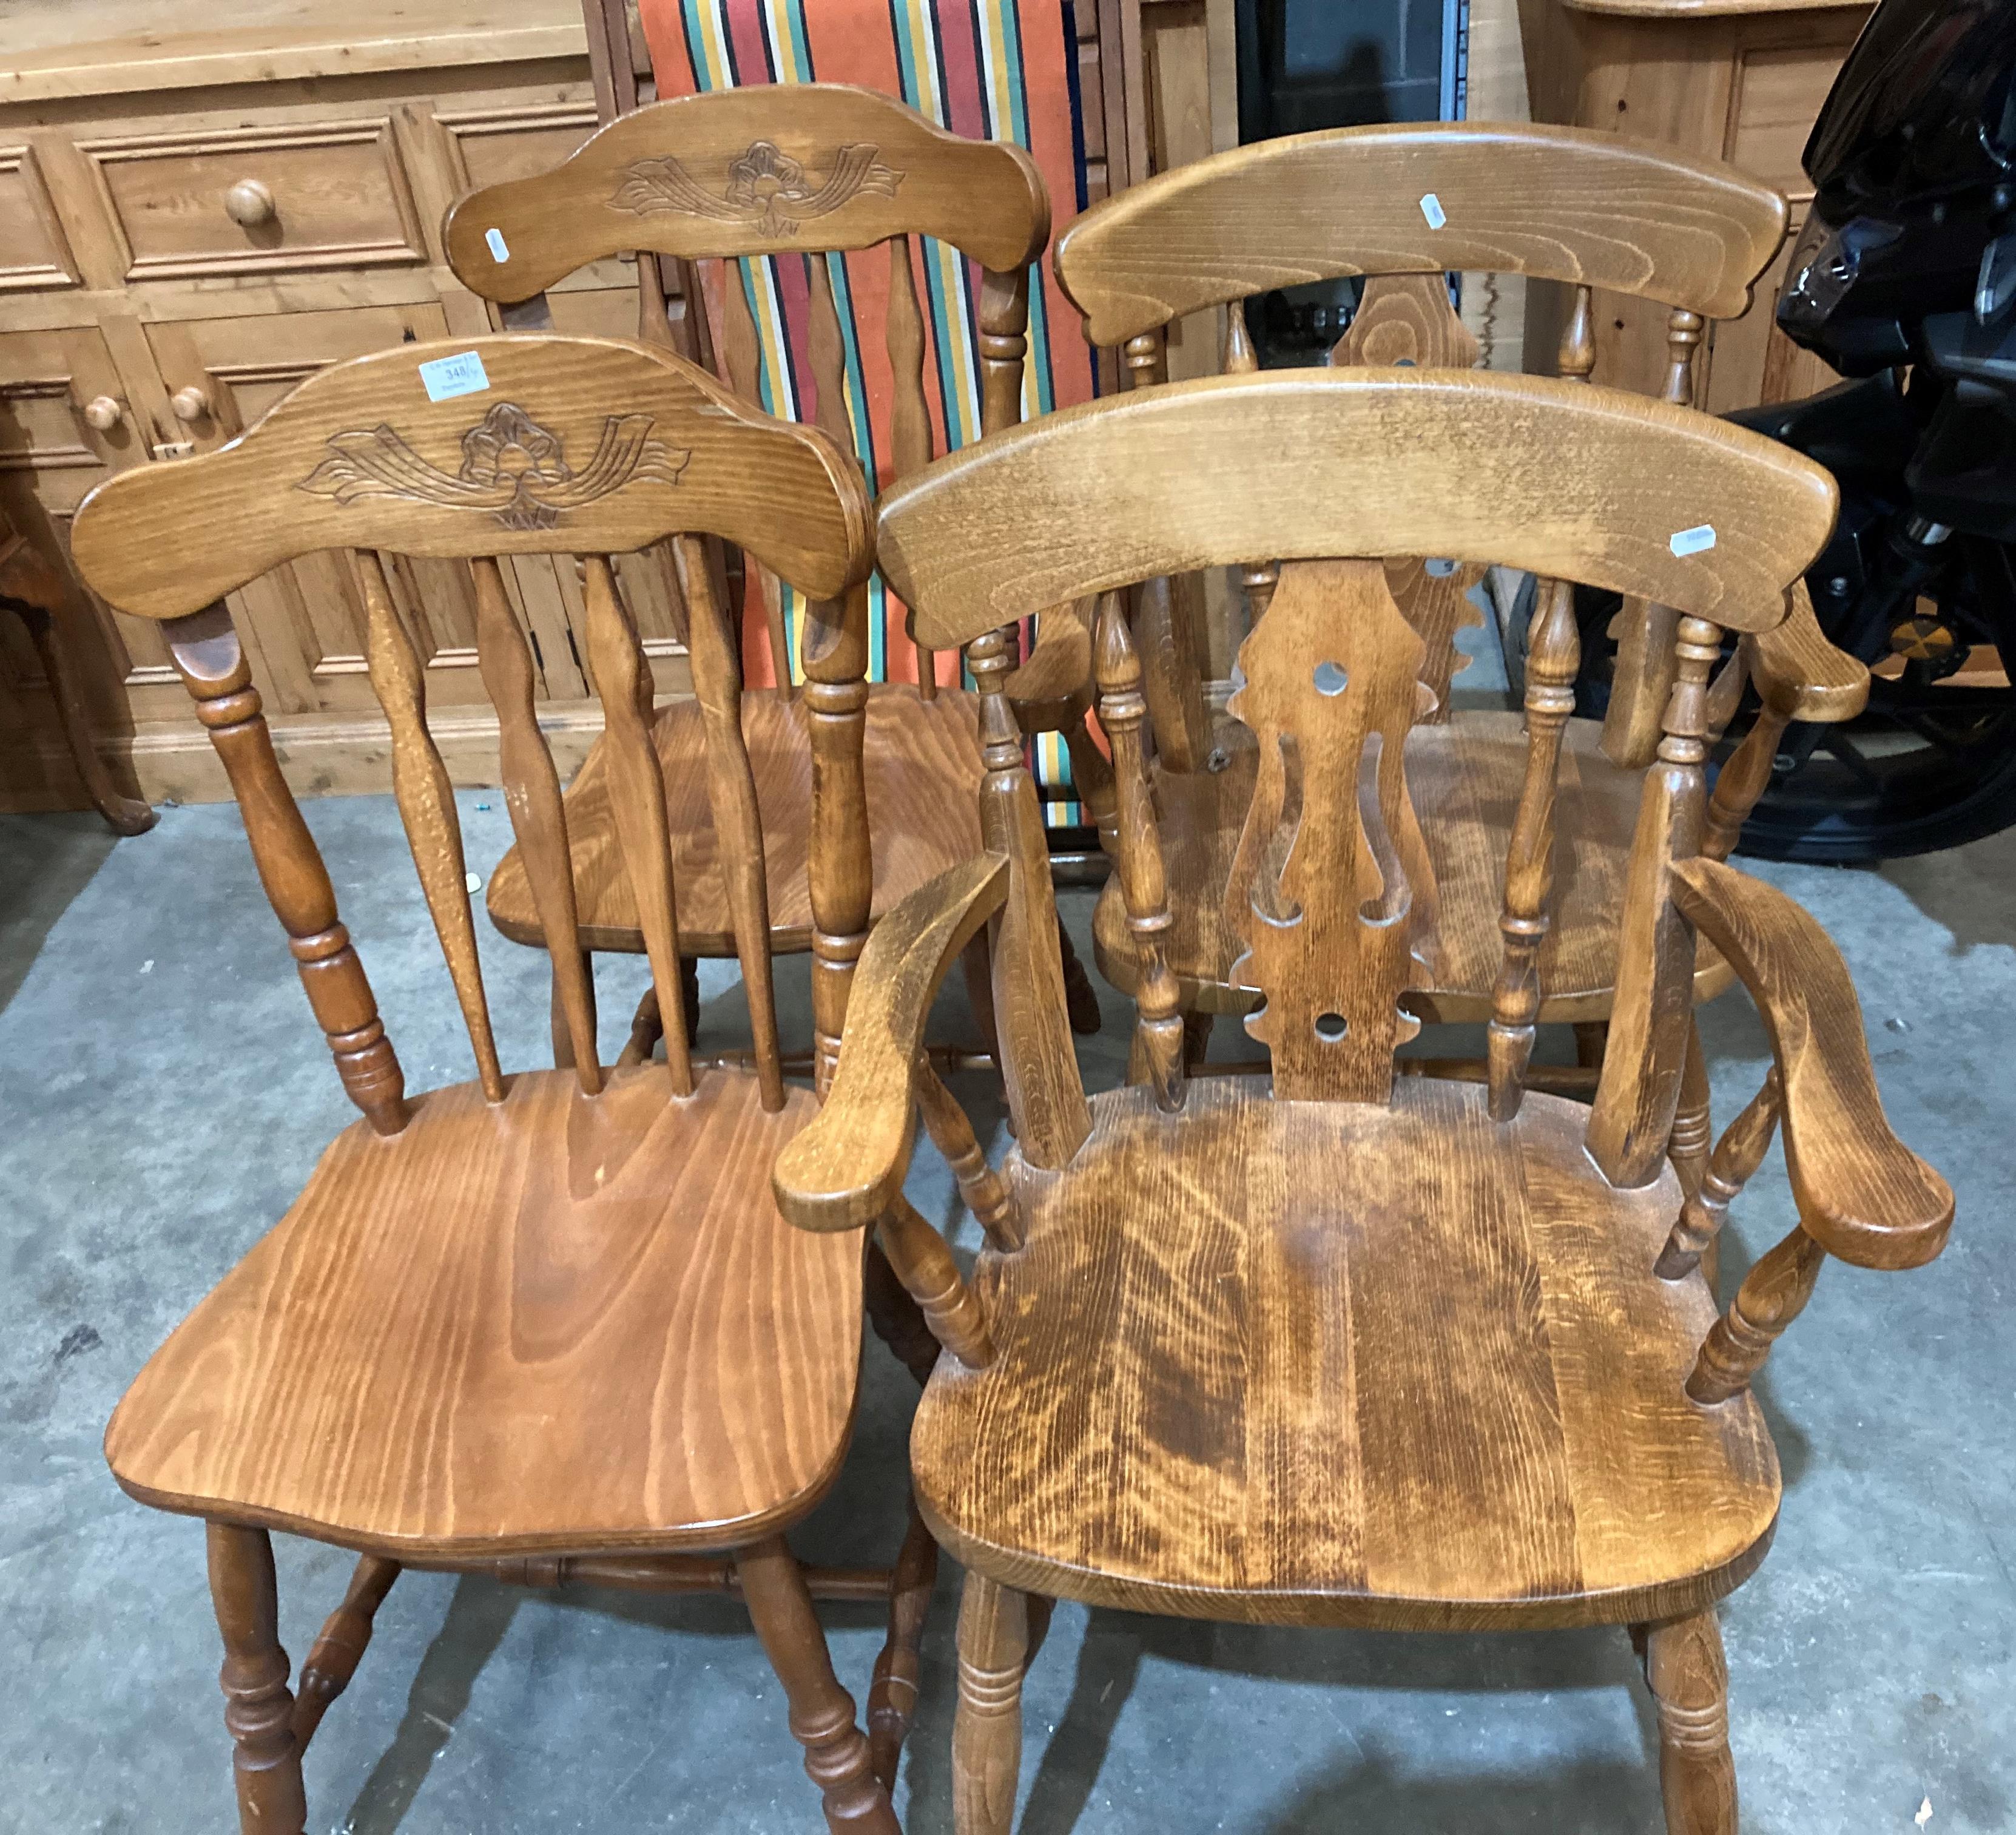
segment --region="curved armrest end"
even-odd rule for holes
[[[1747,637],[1751,672],[1760,695],[1775,712],[1791,719],[1814,723],[1838,723],[1853,718],[1865,708],[1870,690],[1870,672],[1862,662],[1834,647],[1820,628],[1803,579],[1791,589],[1787,618],[1774,629]]]
[[[913,1079],[930,1008],[949,964],[1005,900],[1009,869],[1005,857],[986,853],[950,869],[903,899],[873,931],[855,972],[834,1079],[819,1116],[779,1154],[772,1184],[781,1212],[794,1226],[815,1232],[837,1232],[876,1224],[900,1193],[909,1156],[916,1113]]]
[[[1899,1270],[1929,1263],[1943,1248],[1954,1213],[1954,1196],[1946,1181],[1895,1137],[1881,1105],[1856,994],[1839,953],[1810,914],[1780,892],[1730,867],[1697,858],[1672,867],[1673,896],[1682,913],[1712,940],[1748,986],[1770,1033],[1784,1086],[1784,1133],[1788,1170],[1804,1229],[1832,1255],[1864,1267]]]

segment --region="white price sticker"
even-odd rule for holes
[[[1430,229],[1438,230],[1445,226],[1447,221],[1446,214],[1437,194],[1431,192],[1423,196],[1420,200],[1420,208]]]
[[[419,364],[418,372],[430,401],[437,402],[487,391],[490,386],[480,355],[473,351],[466,351]]]
[[[495,227],[486,229],[484,237],[485,243],[492,258],[499,262],[509,261],[509,254],[506,240],[501,230]]]
[[[1712,525],[1703,525],[1676,532],[1669,539],[1669,549],[1676,557],[1684,557],[1715,549],[1717,541],[1716,532]]]

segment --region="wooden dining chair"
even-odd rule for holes
[[[895,99],[847,85],[803,84],[722,91],[657,103],[619,117],[552,171],[469,193],[451,210],[443,233],[450,265],[466,287],[505,307],[506,324],[533,328],[551,322],[545,290],[589,262],[632,251],[681,260],[781,256],[808,290],[810,377],[815,420],[885,482],[913,472],[932,457],[925,331],[914,269],[927,236],[981,266],[977,296],[981,425],[992,432],[1021,418],[1029,269],[1049,240],[1049,199],[1034,162],[1019,146],[950,135]],[[971,798],[981,773],[972,696],[938,684],[934,657],[919,645],[916,683],[873,683],[866,708],[865,770],[877,822],[872,839],[871,921],[979,844]],[[818,684],[793,692],[783,598],[767,576],[749,594],[764,610],[779,687],[747,691],[742,712],[765,820],[773,954],[801,954],[812,946],[805,874],[814,762],[808,727],[819,712]],[[690,1004],[692,960],[735,953],[715,837],[704,799],[681,793],[704,745],[705,712],[696,701],[676,701],[657,712],[653,733],[668,786]],[[1111,770],[1085,730],[1093,694],[1089,632],[1067,606],[1046,611],[1021,680],[1010,687],[1028,730],[1061,732],[1082,795],[1096,816],[1110,806]],[[568,792],[574,879],[586,948],[639,952],[644,943],[610,819],[605,761],[596,747]],[[852,309],[846,254],[882,244],[887,252],[887,353],[895,391],[893,452],[873,453],[861,375],[849,375],[835,288]],[[750,401],[759,398],[758,333],[738,265],[729,267],[725,315],[711,337],[729,381]],[[487,896],[491,918],[510,938],[537,944],[542,934],[520,856],[512,853],[497,868]],[[1072,956],[1074,1015],[1081,1030],[1097,1030],[1096,995]],[[643,289],[641,336],[661,344],[671,337],[660,297]]]
[[[294,1835],[304,1827],[301,1753],[369,1642],[373,1613],[403,1566],[482,1573],[519,1582],[725,1591],[747,1602],[834,1829],[895,1830],[887,1792],[912,1702],[934,1551],[917,1527],[897,1573],[801,1567],[783,1537],[830,1490],[848,1449],[856,1405],[865,1273],[859,1236],[812,1240],[784,1226],[768,1184],[774,1155],[815,1112],[815,1094],[783,1080],[772,1004],[766,886],[759,871],[730,871],[727,894],[755,1023],[751,1067],[695,1067],[681,1015],[676,878],[659,756],[650,741],[647,665],[611,559],[669,538],[684,574],[707,743],[689,765],[704,777],[730,867],[761,860],[761,818],[737,712],[733,633],[698,553],[703,535],[734,541],[806,593],[817,778],[809,821],[815,1026],[830,1062],[867,918],[861,740],[871,508],[856,467],[822,431],[773,420],[672,354],[614,341],[539,335],[403,346],[315,375],[242,437],[212,454],[110,480],[77,513],[73,549],[83,575],[120,611],[161,621],[170,651],[230,777],[260,874],[359,1121],[335,1138],[288,1213],[176,1329],[121,1401],[105,1444],[117,1482],[141,1502],[205,1519],[243,1830]],[[351,550],[368,611],[369,676],[390,721],[396,802],[473,1052],[476,1079],[411,1095],[320,856],[283,777],[224,595],[297,554]],[[424,671],[386,587],[386,553],[464,559],[473,579],[480,672],[498,712],[504,797],[561,993],[574,1067],[507,1071],[499,1062],[475,941],[455,797],[426,723]],[[608,809],[665,1015],[666,1057],[607,1069],[599,1059],[568,854],[569,810],[535,715],[532,653],[506,593],[498,557],[557,552],[579,557],[589,666],[603,708]],[[357,1551],[362,1559],[289,1695],[268,1532],[278,1527]],[[833,1674],[812,1603],[816,1597],[887,1599],[891,1631],[870,1700],[873,1750]]]
[[[1715,1603],[1756,1569],[1773,1534],[1782,1487],[1769,1430],[1750,1385],[1830,1255],[1871,1268],[1910,1268],[1938,1254],[1951,1222],[1950,1189],[1892,1137],[1878,1101],[1856,999],[1840,957],[1812,918],[1784,895],[1701,854],[1708,679],[1723,631],[1767,634],[1832,525],[1837,494],[1824,471],[1784,448],[1679,409],[1548,379],[1338,370],[1191,381],[1075,409],[940,462],[882,501],[878,555],[929,642],[972,643],[977,670],[999,669],[997,630],[1038,603],[1097,593],[1101,716],[1116,748],[1120,882],[1146,960],[1137,1027],[1150,1080],[1087,1099],[1069,1049],[1030,786],[998,696],[983,696],[985,852],[905,901],[866,946],[828,1104],[777,1163],[784,1214],[814,1232],[877,1226],[946,1346],[914,1426],[913,1480],[932,1530],[968,1570],[960,1617],[953,1794],[960,1835],[1006,1831],[1016,1797],[1022,1673],[1049,1599],[1220,1620],[1422,1631],[1617,1624],[1634,1628],[1657,1707],[1667,1824],[1675,1835],[1734,1835],[1737,1807]],[[1412,782],[1427,648],[1397,607],[1383,561],[1430,550],[1654,599],[1680,613],[1677,681],[1643,792],[1619,932],[1620,985],[1594,1108],[1536,1090],[1500,1107],[1476,1083],[1402,1075],[1406,993],[1438,986],[1449,914]],[[1142,753],[1144,673],[1120,595],[1132,582],[1262,553],[1281,563],[1273,606],[1244,643],[1233,713],[1255,734],[1262,766],[1226,899],[1263,1005],[1245,1023],[1270,1051],[1273,1079],[1185,1076],[1176,990],[1157,950],[1168,926],[1168,873]],[[1013,1130],[984,1252],[967,1281],[901,1196],[923,1016],[949,959],[988,925]],[[1686,1045],[1696,928],[1746,982],[1771,1039],[1774,1064],[1690,1197],[1665,1158]],[[1753,1266],[1722,1318],[1697,1264],[1780,1125],[1799,1224]],[[1549,799],[1549,741],[1533,734],[1525,791]],[[1716,545],[1675,551],[1674,532],[1709,525]]]
[[[1310,133],[1244,147],[1165,174],[1094,206],[1059,236],[1054,264],[1095,344],[1120,346],[1137,384],[1164,380],[1165,326],[1202,308],[1226,308],[1228,373],[1255,370],[1244,301],[1272,287],[1348,276],[1366,276],[1358,312],[1329,358],[1331,365],[1469,368],[1479,348],[1450,305],[1446,273],[1514,273],[1568,284],[1572,299],[1558,358],[1562,376],[1586,380],[1608,333],[1597,325],[1601,293],[1647,297],[1670,307],[1667,401],[1692,403],[1705,321],[1740,315],[1785,233],[1784,199],[1733,168],[1605,133],[1560,127],[1460,124],[1363,127]],[[1488,1022],[1494,1077],[1535,1076],[1586,1092],[1618,982],[1615,916],[1624,890],[1641,772],[1651,761],[1673,677],[1677,614],[1634,593],[1620,616],[1616,686],[1605,721],[1572,719],[1580,646],[1571,592],[1557,582],[1539,593],[1525,671],[1524,713],[1449,710],[1456,630],[1479,617],[1468,601],[1483,568],[1402,556],[1388,568],[1397,601],[1427,647],[1423,677],[1436,704],[1413,728],[1408,761],[1419,795],[1456,815],[1430,840],[1442,899],[1443,957],[1435,990],[1410,992],[1411,1009],[1426,1020]],[[1160,588],[1143,597],[1140,648],[1154,745],[1153,779],[1172,872],[1200,895],[1175,899],[1160,959],[1176,979],[1197,1058],[1214,1013],[1246,1011],[1257,995],[1230,972],[1240,946],[1222,896],[1256,780],[1257,751],[1237,722],[1212,719],[1186,623]],[[1768,712],[1719,788],[1714,846],[1725,855],[1764,784],[1784,719],[1840,720],[1860,709],[1867,672],[1821,637],[1802,588],[1791,622],[1750,639],[1716,683],[1711,726],[1718,732],[1753,674]],[[1108,980],[1138,993],[1146,963],[1112,881],[1095,915],[1095,957]],[[1675,1149],[1691,1182],[1708,1153],[1708,1086],[1696,1054]],[[1530,732],[1559,758],[1558,821],[1518,795]],[[1581,1073],[1529,1069],[1536,1022],[1583,1027]],[[1241,567],[1249,618],[1257,622],[1276,590],[1273,557],[1249,557]],[[1729,987],[1732,968],[1709,946],[1701,954],[1696,999]]]

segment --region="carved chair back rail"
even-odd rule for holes
[[[1837,492],[1824,471],[1769,442],[1679,408],[1550,380],[1433,370],[1330,370],[1211,379],[1129,394],[1057,415],[934,464],[880,504],[878,557],[929,642],[993,655],[1001,628],[1040,604],[1097,595],[1099,677],[1121,785],[1116,848],[1129,918],[1151,961],[1139,1001],[1139,1086],[1087,1098],[1066,1036],[1049,875],[1035,845],[1031,791],[995,679],[982,674],[986,853],[913,895],[869,940],[827,1105],[778,1158],[774,1183],[787,1217],[817,1233],[874,1224],[945,1346],[911,1437],[913,1482],[927,1521],[967,1569],[953,1796],[960,1835],[1006,1835],[1015,1800],[1021,1681],[1049,1597],[1220,1620],[1454,1630],[1617,1622],[1633,1626],[1657,1705],[1671,1835],[1735,1835],[1736,1800],[1715,1602],[1755,1570],[1777,1520],[1779,1470],[1749,1384],[1831,1255],[1872,1268],[1910,1268],[1939,1253],[1952,1219],[1951,1190],[1889,1131],[1846,971],[1817,926],[1782,895],[1701,855],[1708,673],[1724,630],[1768,638],[1833,525]],[[1679,670],[1643,793],[1619,931],[1616,1011],[1593,1111],[1541,1092],[1505,1104],[1466,1083],[1394,1075],[1406,994],[1438,975],[1438,892],[1423,838],[1448,812],[1413,805],[1406,765],[1425,648],[1389,590],[1385,561],[1432,551],[1654,600],[1679,616]],[[1244,643],[1233,714],[1254,730],[1262,763],[1226,899],[1263,1004],[1247,1023],[1272,1059],[1271,1089],[1228,1078],[1186,1083],[1170,988],[1152,961],[1168,921],[1166,873],[1139,741],[1145,705],[1127,586],[1259,553],[1280,558],[1274,604]],[[901,1197],[919,1094],[911,1069],[938,979],[983,927],[989,934],[1013,1141],[973,1280]],[[1775,1066],[1692,1194],[1665,1162],[1688,1044],[1695,927],[1721,946],[1764,1014]],[[1697,1259],[1776,1127],[1783,1134],[1799,1222],[1718,1317]],[[1672,539],[1708,524],[1713,546]]]

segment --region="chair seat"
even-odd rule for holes
[[[1499,926],[1507,850],[1528,750],[1521,715],[1465,711],[1442,726],[1415,726],[1407,740],[1408,784],[1438,879],[1441,952],[1435,990],[1409,993],[1405,1004],[1425,1020],[1485,1022],[1504,946]],[[1616,976],[1618,926],[1643,772],[1614,766],[1600,750],[1600,723],[1576,719],[1566,728],[1558,780],[1552,926],[1538,961],[1543,1022],[1601,1021],[1609,1017]],[[1202,1011],[1243,1012],[1257,1004],[1258,994],[1229,985],[1230,968],[1241,947],[1225,922],[1223,894],[1253,791],[1258,754],[1250,731],[1228,719],[1215,735],[1229,762],[1219,773],[1154,773],[1160,827],[1170,882],[1184,894],[1171,900],[1174,924],[1165,939],[1165,954],[1189,1006]],[[1140,962],[1116,877],[1109,880],[1094,912],[1095,955],[1102,973],[1124,993],[1137,990]],[[1727,989],[1734,976],[1710,944],[1701,944],[1694,996],[1702,1001]]]
[[[170,1337],[135,1381],[107,1429],[106,1453],[127,1491],[159,1508],[302,1532],[392,1558],[568,1551],[662,1552],[737,1545],[809,1509],[837,1472],[851,1428],[861,1333],[861,1240],[794,1231],[776,1212],[769,1184],[773,1157],[815,1112],[811,1094],[792,1089],[781,1113],[764,1113],[753,1076],[716,1071],[685,1101],[672,1100],[663,1065],[615,1073],[601,1097],[583,1098],[571,1072],[520,1073],[495,1108],[470,1083],[420,1096],[404,1132],[382,1139],[359,1122],[331,1144],[294,1206]]]
[[[871,685],[862,748],[873,858],[872,918],[877,918],[921,885],[981,850],[977,793],[983,773],[974,697],[946,690],[927,702],[909,684]],[[742,697],[742,723],[762,819],[772,954],[809,951],[812,930],[808,879],[812,763],[805,704],[769,690],[751,690]],[[733,927],[707,799],[704,728],[697,701],[675,702],[658,712],[653,730],[667,793],[681,951],[688,956],[726,957],[734,954]],[[589,950],[643,953],[644,944],[608,799],[602,741],[596,741],[567,794],[565,805],[582,944]],[[486,897],[495,926],[513,940],[540,946],[545,941],[518,850],[514,846],[495,869]]]
[[[912,1444],[916,1492],[934,1534],[959,1560],[1008,1585],[1092,1603],[1227,1620],[1450,1629],[1646,1620],[1694,1610],[1733,1589],[1762,1559],[1777,1520],[1779,1468],[1760,1409],[1748,1393],[1712,1408],[1690,1402],[1683,1387],[1716,1309],[1698,1274],[1669,1284],[1651,1271],[1681,1201],[1670,1170],[1641,1191],[1613,1191],[1583,1151],[1586,1108],[1532,1093],[1513,1123],[1492,1123],[1480,1086],[1402,1078],[1390,1105],[1275,1102],[1256,1079],[1193,1081],[1180,1113],[1162,1115],[1144,1087],[1097,1097],[1093,1132],[1067,1171],[1042,1173],[1010,1157],[1028,1239],[1014,1255],[983,1254],[978,1279],[997,1357],[981,1372],[941,1359],[917,1414]]]

